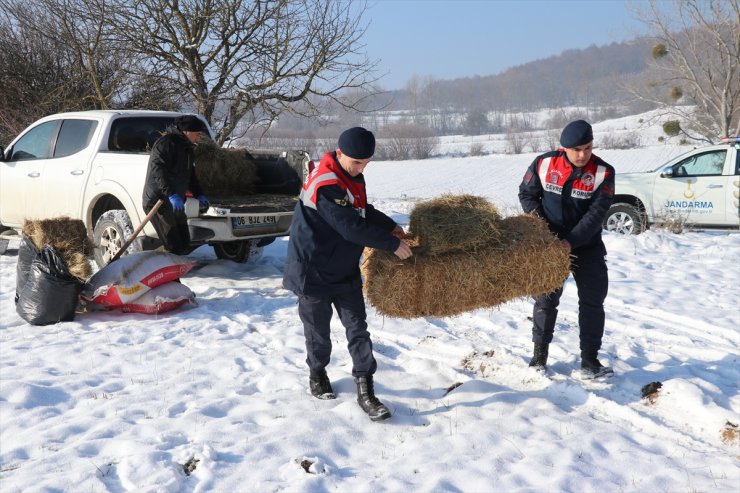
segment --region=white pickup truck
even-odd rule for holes
[[[672,228],[721,228],[725,229],[740,228],[740,138],[731,138],[724,143],[695,149],[679,156],[654,171],[639,173],[616,174],[615,195],[613,203],[607,214],[604,224],[605,230],[628,234],[639,234],[653,224],[665,224]]]
[[[95,243],[95,259],[101,267],[108,262],[143,219],[142,196],[151,145],[180,113],[152,111],[117,111],[107,110],[55,114],[34,122],[5,148],[0,148],[0,239],[19,232],[25,219],[41,219],[65,216],[84,221]],[[245,263],[253,249],[271,243],[276,237],[288,234],[294,207],[310,162],[308,154],[302,151],[267,152],[250,151],[250,159],[257,167],[258,181],[256,193],[227,197],[209,196],[211,207],[199,212],[196,199],[189,199],[186,207],[193,248],[205,244],[212,245],[218,258]],[[149,223],[126,253],[154,248],[161,244],[153,227]]]

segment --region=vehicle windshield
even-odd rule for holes
[[[675,157],[655,168],[649,172],[656,172],[663,169],[667,166],[671,165],[679,161],[689,154],[695,152],[697,148],[692,149],[687,151]]]

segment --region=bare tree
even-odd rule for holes
[[[419,123],[418,119],[420,107],[420,99],[421,93],[424,89],[422,86],[421,77],[414,73],[407,81],[405,87],[405,91],[407,99],[407,105],[411,113],[412,123]]]
[[[513,130],[509,130],[506,134],[506,141],[509,145],[508,149],[510,153],[517,154],[521,154],[523,150],[526,143],[526,139],[523,133]]]
[[[361,40],[366,27],[361,23],[366,3],[349,0],[201,0],[115,0],[116,4],[113,22],[120,40],[126,43],[146,66],[146,71],[179,88],[192,100],[196,111],[205,116],[217,132],[217,143],[224,143],[245,118],[247,124],[239,128],[244,132],[254,124],[270,122],[286,111],[297,111],[291,104],[302,100],[304,115],[321,114],[321,103],[331,100],[345,106],[353,104],[339,98],[343,90],[363,87],[375,81],[372,77],[376,62],[370,62],[362,52]]]
[[[74,54],[58,41],[58,27],[52,18],[29,7],[25,10],[14,11],[4,0],[0,5],[0,65],[4,68],[0,72],[0,142],[5,143],[36,119],[54,112],[83,109],[82,102],[90,90],[86,80],[79,78]],[[36,24],[30,25],[23,21],[32,17]]]
[[[647,25],[655,38],[653,53],[652,73],[655,80],[640,89],[635,86],[626,88],[637,98],[654,103],[665,110],[665,114],[676,116],[688,124],[682,131],[690,138],[712,142],[717,135],[726,136],[740,134],[740,5],[738,0],[674,0],[670,9],[665,9],[666,2],[649,0],[636,4],[634,10],[636,17]],[[650,90],[657,87],[659,91]]]
[[[486,113],[480,109],[473,109],[466,114],[464,125],[466,135],[480,135],[485,133],[489,130],[490,124]]]
[[[376,151],[375,159],[388,160],[428,159],[439,145],[439,139],[432,128],[412,123],[396,123],[384,126],[379,132],[379,145]]]
[[[33,8],[45,11],[57,24],[60,37],[58,41],[64,43],[75,58],[75,68],[77,79],[86,80],[90,89],[87,106],[107,110],[119,86],[122,75],[121,65],[125,57],[117,55],[119,51],[108,35],[106,27],[109,15],[105,0],[87,0],[83,3],[75,0],[35,0]],[[17,4],[29,3],[16,0],[10,0]]]
[[[13,69],[0,71],[0,132],[13,135],[38,118],[47,114],[61,111],[139,107],[154,109],[179,109],[181,94],[136,67],[136,62],[129,57],[127,45],[121,45],[113,36],[111,21],[111,3],[104,0],[0,0],[0,63]]]

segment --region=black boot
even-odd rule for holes
[[[597,358],[598,350],[581,350],[581,356],[582,360],[581,365],[581,378],[588,380],[598,378],[604,378],[614,376],[613,368],[602,365],[600,361]]]
[[[322,400],[335,399],[336,397],[331,386],[331,383],[325,370],[321,370],[320,372],[310,374],[309,382],[311,394],[315,397]]]
[[[542,344],[534,343],[534,349],[533,356],[529,363],[529,367],[532,367],[539,371],[543,371],[546,369],[547,357],[548,359],[549,344]]]
[[[367,413],[372,421],[380,421],[390,418],[391,414],[387,407],[378,400],[374,394],[373,379],[373,375],[355,378],[355,382],[357,386],[357,399],[358,403],[365,413]]]

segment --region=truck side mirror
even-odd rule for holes
[[[664,178],[670,178],[674,176],[673,168],[670,166],[666,166],[661,172],[660,176]]]

